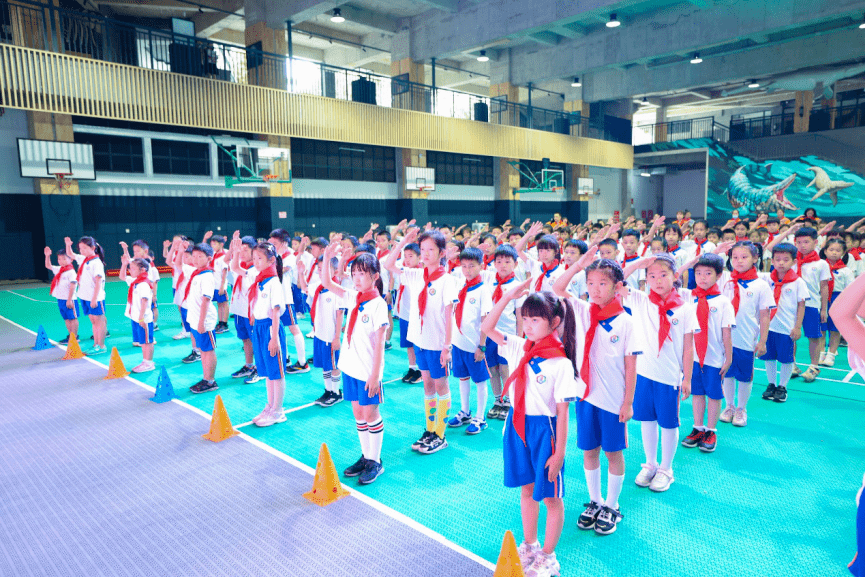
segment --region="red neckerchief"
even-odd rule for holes
[[[134,290],[136,286],[141,283],[147,283],[151,288],[153,288],[148,279],[148,274],[144,272],[133,280],[128,289],[127,301],[127,305],[131,307],[133,297]],[[131,313],[131,308],[130,309],[130,315]]]
[[[558,266],[560,261],[556,258],[550,265],[542,264],[542,270],[535,284],[535,292],[541,291],[543,280],[551,272]]]
[[[801,252],[797,252],[797,268],[800,275],[802,274],[802,265],[810,263],[819,261],[820,259],[817,251],[812,251],[807,255],[803,256]]]
[[[780,308],[780,300],[782,291],[785,284],[791,283],[798,279],[799,275],[792,269],[788,270],[783,278],[779,278],[777,268],[771,272],[771,278],[774,284],[774,296],[776,304],[776,307],[770,311],[770,319],[773,318]]]
[[[177,285],[178,287],[182,285],[185,279],[185,274],[183,270],[183,266],[182,257],[180,252],[175,254],[174,260],[176,265],[178,260],[180,261],[180,275],[178,276],[178,280]]]
[[[241,276],[237,276],[232,290],[232,299],[234,298],[239,289],[241,289],[243,277]],[[246,263],[240,262],[239,267],[244,270],[247,270],[252,267],[252,262]]]
[[[850,255],[857,261],[861,260],[861,249],[857,247],[849,250],[848,253]]]
[[[735,242],[740,242],[749,240],[748,237],[742,237],[736,236],[735,238]]]
[[[347,343],[349,346],[353,330],[357,317],[359,309],[362,305],[371,300],[372,300],[380,295],[377,289],[374,288],[357,294],[356,305],[351,313],[346,333]]]
[[[774,239],[776,235],[773,233],[768,233],[768,238],[767,243],[771,243]]]
[[[301,252],[300,250],[295,250],[293,253],[293,255],[295,258],[296,259],[298,258]]]
[[[66,272],[75,269],[71,264],[62,266],[55,276],[52,280],[50,288],[50,293],[53,293],[55,289],[59,283],[61,276]]]
[[[678,243],[674,245],[668,247],[667,251],[668,253],[672,253],[678,250],[679,249],[679,245]]]
[[[215,268],[215,263],[219,258],[224,256],[226,254],[224,250],[221,250],[214,254],[210,261],[210,266],[211,268]]]
[[[259,272],[252,286],[250,287],[248,295],[248,317],[252,325],[255,321],[253,313],[253,308],[258,296],[259,284],[267,279],[276,277],[277,275],[275,264],[269,266],[265,269]]]
[[[503,278],[497,273],[495,279],[496,285],[492,295],[492,301],[494,305],[501,299],[503,295],[503,291],[502,286],[508,283],[516,277],[512,271],[509,275]]]
[[[448,273],[451,273],[455,268],[459,267],[461,263],[459,259],[455,259],[453,260],[449,260],[447,264],[448,266]]]
[[[699,361],[699,365],[703,367],[704,361],[708,346],[708,333],[709,311],[708,297],[721,294],[716,285],[712,285],[709,289],[705,290],[697,286],[692,292],[692,295],[698,299],[697,308],[697,315],[700,331],[694,335],[695,347]]]
[[[389,254],[389,250],[387,249],[383,249],[378,251],[377,255],[376,255],[378,260],[380,260]]]
[[[357,254],[353,254],[346,262],[346,266],[347,268],[350,267],[351,263],[355,261],[358,255]]]
[[[316,264],[317,263],[313,262],[307,274],[306,279],[305,281],[307,285],[309,284],[314,273],[316,266]]]
[[[185,288],[184,301],[188,298],[191,287],[191,284],[194,278],[201,273],[207,271],[213,272],[213,270],[209,268],[205,267],[205,268],[196,269],[191,275],[189,280]]]
[[[742,274],[735,270],[732,270],[730,282],[734,282],[734,297],[732,300],[734,311],[737,315],[738,313],[740,302],[740,292],[739,281],[750,281],[758,278],[756,268],[752,268]]]
[[[639,259],[640,257],[635,252],[635,254],[629,256],[629,255],[625,254],[624,258],[621,264],[621,265],[623,269],[631,262]]]
[[[77,274],[77,282],[80,284],[82,274],[85,267],[87,263],[95,259],[96,257],[94,254],[85,258],[84,260],[79,266]]]
[[[640,256],[645,256],[646,252],[648,251],[650,247],[650,243],[643,243],[643,249]]]
[[[834,284],[835,286],[834,276],[836,272],[841,269],[846,268],[847,265],[842,261],[844,260],[839,259],[835,263],[831,263],[827,262],[829,264],[831,276],[828,282],[828,290],[830,297],[834,291]]]
[[[423,319],[426,308],[427,300],[427,290],[434,281],[445,275],[445,267],[440,266],[436,269],[431,274],[428,269],[424,267],[423,274],[424,285],[418,296],[418,307],[421,323],[421,328],[423,325]]]
[[[485,268],[490,264],[494,262],[495,258],[495,254],[494,253],[489,255],[485,255],[483,258],[483,267]]]
[[[321,293],[325,290],[323,283],[316,288],[312,301],[311,309],[310,313],[312,321],[314,325],[316,313],[317,307],[317,301]],[[335,284],[339,284],[335,274],[332,280]]]
[[[591,381],[590,363],[591,349],[596,330],[600,322],[623,313],[624,310],[618,298],[615,298],[602,308],[597,304],[592,304],[590,308],[590,314],[591,324],[585,336],[585,340],[582,365],[580,371],[583,382],[587,385],[583,399],[587,397],[590,391]]]
[[[480,274],[471,280],[466,282],[459,292],[458,301],[455,308],[455,316],[457,328],[461,332],[461,324],[465,300],[468,290],[480,284],[482,280]]]
[[[696,257],[701,255],[703,246],[708,242],[706,238],[702,240],[703,241],[697,240],[694,241],[697,247],[696,253]]]
[[[659,315],[659,330],[658,337],[659,355],[664,343],[668,338],[672,339],[669,335],[671,324],[667,312],[682,305],[684,301],[675,288],[665,297],[667,298],[662,297],[652,290],[649,295],[650,301],[658,307]]]
[[[545,359],[566,357],[563,345],[554,332],[536,342],[528,340],[523,345],[524,354],[514,371],[505,383],[505,391],[513,382],[514,386],[512,423],[520,439],[525,443],[525,395],[528,378],[527,377],[528,364],[531,359],[539,357]]]

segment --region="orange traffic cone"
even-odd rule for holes
[[[108,372],[104,380],[122,378],[128,376],[130,373],[124,367],[122,360],[116,347],[112,349],[109,365]]]
[[[81,349],[76,337],[74,334],[70,334],[69,343],[68,341],[66,353],[62,359],[63,360],[78,359],[86,357]]]
[[[509,529],[505,534],[493,577],[524,577],[524,574],[513,534]]]
[[[211,424],[209,432],[201,436],[214,442],[219,442],[239,434],[233,427],[225,408],[221,396],[217,395],[215,401]]]
[[[343,497],[349,495],[349,491],[343,488],[341,484],[327,446],[324,442],[321,447],[315,474],[312,491],[303,494],[303,497],[320,506],[325,506]]]

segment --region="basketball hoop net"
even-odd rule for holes
[[[62,194],[71,194],[71,187],[72,183],[71,178],[71,173],[55,173],[54,177],[56,181],[56,187],[57,193]]]
[[[419,186],[418,189],[420,193],[427,193],[428,195],[428,191],[433,187],[429,186]]]
[[[279,180],[279,175],[277,174],[269,174],[265,175],[262,175],[263,180],[268,184],[273,181]]]

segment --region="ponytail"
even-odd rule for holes
[[[97,242],[98,243],[95,243],[94,251],[95,253],[104,264],[105,260],[105,255],[103,247]]]
[[[94,237],[88,236],[84,236],[79,239],[79,244],[83,243],[94,250],[94,252],[99,259],[105,262],[105,255],[104,250]]]
[[[380,275],[376,280],[375,283],[376,288],[381,296],[384,297],[384,290],[383,281]]]
[[[275,264],[277,276],[282,283],[283,273],[283,261],[280,255],[277,254],[275,257]]]
[[[566,355],[571,361],[573,365],[575,377],[579,378],[579,370],[577,366],[576,331],[576,326],[575,313],[569,298],[561,298],[559,302],[560,315],[562,319],[562,341]]]

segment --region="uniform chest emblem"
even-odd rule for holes
[[[716,313],[718,311],[717,307],[710,307],[710,312],[712,313]]]
[[[369,321],[369,316],[366,314],[365,314],[361,317],[361,321],[364,323],[370,322]]]
[[[785,289],[785,294],[792,294],[792,289],[790,288]]]
[[[474,304],[476,303],[476,299],[474,298],[470,298],[469,301],[470,304]]]
[[[434,296],[436,294],[436,290],[433,288],[429,288],[428,293],[430,296]]]
[[[612,335],[610,338],[610,342],[613,343],[617,343],[620,339],[621,338],[617,335]]]
[[[539,375],[536,377],[536,381],[538,384],[542,384],[546,382],[546,376],[544,375]]]
[[[671,322],[672,325],[678,325],[679,323],[679,319],[677,318],[673,318]]]
[[[747,291],[746,294],[749,298],[754,296],[754,295],[753,291]]]

